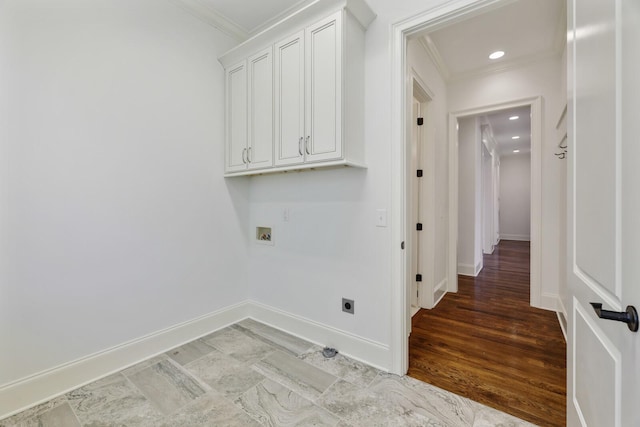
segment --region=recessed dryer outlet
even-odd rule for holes
[[[269,227],[258,226],[257,228],[256,226],[256,242],[263,244],[273,245],[274,243],[273,238],[272,229],[273,228]]]

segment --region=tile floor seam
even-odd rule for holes
[[[83,424],[80,420],[80,419],[75,410],[71,404],[68,400],[65,394],[63,396],[65,402],[69,407],[72,413],[78,422],[78,425],[83,426]]]
[[[142,395],[149,404],[155,410],[161,415],[159,420],[163,420],[173,414],[163,414],[162,409],[157,407],[155,402],[142,390],[138,387],[136,385],[127,375],[122,374],[122,375],[130,385]],[[135,373],[136,374],[150,368],[161,362],[159,360],[158,362],[143,369]],[[80,424],[84,427],[84,422]]]
[[[177,362],[170,358],[169,359],[169,363],[171,363],[181,372],[186,376],[194,380],[205,390],[205,394],[214,389],[205,382],[198,376],[191,372],[183,366]]]

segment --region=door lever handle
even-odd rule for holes
[[[633,332],[637,332],[639,327],[639,321],[638,314],[634,306],[627,306],[627,307],[625,312],[618,312],[606,310],[602,310],[602,303],[590,303],[595,311],[599,318],[618,321],[626,323],[629,329]]]

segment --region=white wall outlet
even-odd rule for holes
[[[385,209],[377,209],[376,212],[376,227],[387,227],[387,210]]]

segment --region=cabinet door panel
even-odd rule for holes
[[[246,60],[229,68],[226,73],[226,112],[227,116],[226,125],[226,172],[238,171],[246,169],[245,157],[247,145],[247,71]]]
[[[247,156],[249,169],[255,169],[273,166],[273,61],[271,46],[248,59],[249,77],[248,93],[249,105],[248,151]]]
[[[341,11],[308,28],[306,32],[306,98],[307,102],[306,115],[306,135],[309,139],[307,149],[307,161],[318,161],[342,158],[342,125],[341,121],[342,93],[342,51]]]
[[[304,134],[304,32],[300,32],[275,45],[275,149],[275,165],[286,165],[300,163],[304,160],[300,139]]]

